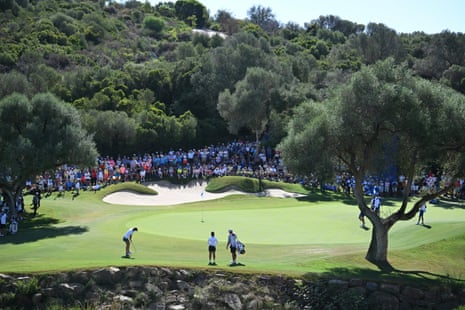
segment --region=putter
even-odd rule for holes
[[[133,241],[131,241],[131,243],[135,254],[137,251],[135,245]]]

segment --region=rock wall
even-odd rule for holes
[[[191,309],[317,309],[325,308],[330,309],[453,309],[465,304],[465,286],[442,286],[426,288],[419,288],[390,283],[381,283],[357,279],[347,280],[335,279],[313,282],[273,275],[240,274],[222,271],[174,269],[155,267],[110,267],[98,269],[35,275],[0,274],[0,309],[46,309],[52,307],[76,307],[84,309],[170,309],[174,310]]]

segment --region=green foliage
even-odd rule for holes
[[[13,66],[18,60],[20,55],[23,51],[23,46],[22,46],[18,44],[7,43],[8,42],[4,43],[0,46],[0,65],[2,65],[8,67]]]
[[[13,93],[28,94],[29,96],[31,86],[26,76],[19,72],[15,70],[7,73],[0,74],[0,98],[3,98]]]
[[[351,47],[357,49],[361,55],[363,55],[365,62],[369,64],[374,64],[376,61],[383,60],[389,57],[393,57],[398,63],[405,59],[405,50],[399,37],[394,30],[389,28],[382,24],[369,23],[367,26],[366,33],[361,33],[360,35],[351,37],[350,40]]]
[[[155,5],[155,10],[162,16],[168,17],[170,18],[174,17],[176,13],[175,10],[174,6],[174,2],[159,2],[159,3]]]
[[[219,10],[216,15],[215,21],[219,24],[218,25],[219,29],[214,29],[216,25],[212,25],[212,29],[221,31],[229,35],[231,35],[239,31],[239,21],[232,17],[231,15],[232,14],[227,11],[223,10]]]
[[[197,136],[197,128],[198,122],[195,116],[189,111],[186,112],[179,116],[178,120],[180,128],[181,128],[180,145],[189,145],[193,139]]]
[[[74,24],[74,19],[70,16],[60,12],[58,12],[50,18],[56,28],[68,36],[70,36],[74,34],[77,30]]]
[[[11,292],[7,293],[4,293],[0,294],[0,304],[3,305],[7,306],[8,305],[14,307],[12,306],[17,306],[16,303],[15,293]]]
[[[20,7],[18,5],[15,0],[4,0],[0,2],[0,11],[10,11],[14,16],[18,16],[20,11]]]
[[[316,175],[323,184],[331,175],[333,164],[330,156],[321,155],[330,150],[331,144],[327,137],[329,133],[330,129],[328,122],[329,117],[326,110],[318,104],[311,102],[306,102],[296,107],[288,127],[288,134],[279,146],[286,161],[286,166],[292,171],[299,175]],[[307,138],[312,135],[312,139]],[[304,157],[299,155],[305,154]],[[312,152],[318,150],[319,152]]]
[[[94,144],[91,139],[82,128],[77,111],[68,104],[63,103],[49,93],[37,94],[30,100],[23,95],[15,93],[4,98],[0,102],[1,135],[0,162],[0,183],[3,190],[12,199],[11,192],[19,193],[24,186],[25,180],[54,167],[60,163],[70,163],[87,165],[93,163],[97,154]],[[18,161],[18,154],[22,155]]]
[[[269,119],[270,107],[273,93],[277,91],[278,79],[276,75],[261,68],[256,68],[252,67],[248,68],[244,79],[236,83],[234,95],[227,90],[219,95],[218,104],[218,110],[220,114],[228,123],[228,127],[231,133],[237,133],[243,126],[255,133],[257,141],[260,134],[264,131]]]
[[[95,23],[90,23],[84,30],[84,35],[87,41],[93,42],[94,43],[98,43],[102,40],[103,40],[105,33],[104,29],[99,25]]]
[[[250,21],[258,26],[266,32],[271,33],[277,30],[279,26],[279,24],[275,18],[274,14],[272,13],[272,9],[268,7],[264,7],[259,5],[257,6],[254,5],[249,9],[247,13]]]
[[[362,182],[367,175],[383,175],[389,167],[398,167],[397,175],[404,174],[409,180],[413,180],[420,168],[432,162],[436,162],[447,169],[449,175],[454,178],[465,173],[464,158],[459,144],[464,143],[461,136],[454,135],[465,122],[465,114],[464,109],[465,97],[451,94],[435,84],[414,78],[404,67],[395,65],[392,58],[369,67],[365,67],[357,73],[343,86],[334,92],[334,96],[323,103],[305,103],[297,108],[290,123],[288,136],[279,144],[285,162],[288,168],[295,173],[304,171],[306,175],[316,175],[324,181],[338,161],[342,162],[355,177],[355,191],[359,208],[367,213],[369,209],[363,199]],[[408,195],[404,195],[403,208],[396,214],[390,214],[385,222],[380,222],[378,216],[367,215],[375,227],[387,231],[395,222],[413,218],[418,210],[419,203],[412,204],[408,210]],[[387,234],[382,234],[385,241],[374,244],[374,237],[366,257],[371,261],[386,262],[387,252]],[[423,197],[424,201],[429,200],[433,197]]]
[[[15,64],[17,60],[17,57],[14,55],[10,53],[6,52],[0,52],[0,65],[9,66],[11,66]]]
[[[135,140],[136,132],[136,124],[134,119],[128,117],[128,116],[125,112],[109,111],[99,111],[91,110],[83,114],[83,126],[89,132],[93,134],[95,142],[98,148],[99,152],[112,155],[123,154],[125,150],[131,150]]]
[[[462,93],[463,94],[465,94],[465,66],[461,66],[453,64],[449,69],[447,69],[443,74],[443,78],[444,84],[448,85],[454,89]]]
[[[194,46],[196,45],[200,45],[204,47],[208,47],[209,45],[210,39],[207,35],[201,34],[194,34],[192,38],[192,42]]]
[[[316,57],[314,58],[320,59],[325,56],[329,53],[329,48],[326,42],[324,41],[318,40],[315,44],[315,45],[310,48],[310,52]]]
[[[199,2],[195,0],[178,0],[175,4],[175,8],[176,16],[194,28],[198,28],[203,29],[207,24],[208,18],[209,18],[207,10],[205,6]]]
[[[243,22],[240,26],[241,32],[249,33],[254,35],[256,38],[263,37],[268,37],[266,32],[258,25],[250,22]]]
[[[328,56],[329,62],[336,68],[348,71],[357,72],[361,67],[363,62],[361,56],[357,54],[355,50],[350,48],[348,45],[340,45],[340,46],[333,48]]]
[[[218,11],[213,21],[209,19],[207,8],[195,0],[156,3],[153,8],[148,2],[129,1],[122,5],[113,1],[18,1],[8,0],[0,3],[0,31],[2,38],[0,49],[0,98],[15,92],[31,97],[40,92],[50,91],[63,100],[83,110],[92,109],[122,111],[135,121],[136,130],[143,136],[156,138],[151,147],[155,148],[166,140],[174,143],[211,144],[228,138],[227,123],[217,111],[218,97],[228,88],[233,95],[238,82],[244,80],[248,68],[257,67],[278,74],[281,88],[268,103],[267,109],[288,115],[294,106],[310,98],[317,100],[328,97],[335,85],[342,84],[349,74],[359,71],[364,65],[393,55],[397,63],[408,59],[408,65],[417,75],[430,79],[435,79],[463,93],[463,75],[460,68],[465,67],[463,56],[465,35],[446,32],[432,36],[421,33],[397,35],[394,30],[380,24],[364,25],[356,24],[333,15],[321,16],[302,29],[298,24],[289,23],[284,26],[277,24],[271,8],[256,6],[249,12],[250,20],[238,20],[226,11]],[[165,104],[164,113],[175,118],[165,120],[168,127],[161,136],[156,124],[151,128],[137,121],[136,116],[155,102]],[[187,135],[176,118],[189,111],[197,121],[197,127]],[[207,28],[225,32],[229,37],[194,35],[191,27]],[[145,90],[153,91],[150,105],[139,93]],[[254,134],[251,129],[241,129],[240,136]],[[128,153],[135,146],[131,143],[123,153]]]
[[[143,23],[145,28],[150,30],[156,33],[157,34],[161,33],[165,27],[165,23],[163,19],[152,16],[147,16],[146,18],[145,16]]]
[[[36,293],[40,291],[40,286],[37,277],[32,277],[32,278],[19,281],[17,283],[16,293],[18,294],[31,295]]]
[[[311,22],[309,30],[315,31],[318,33],[322,30],[328,30],[334,33],[341,33],[348,38],[351,34],[360,34],[364,30],[365,26],[363,25],[354,23],[347,20],[344,20],[337,16],[331,15],[321,16],[317,19]]]

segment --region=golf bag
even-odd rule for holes
[[[236,243],[237,250],[239,251],[239,254],[244,254],[246,253],[245,246],[242,242],[238,241]]]

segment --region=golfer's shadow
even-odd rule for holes
[[[420,225],[428,229],[431,229],[433,227],[430,225],[429,225],[424,224]]]
[[[122,257],[121,255],[121,258],[128,259],[135,259],[132,257],[123,255]]]
[[[366,226],[361,226],[362,229],[367,231],[371,229],[370,228]]]
[[[245,264],[240,263],[236,263],[228,266],[232,267],[236,267],[245,266]]]

